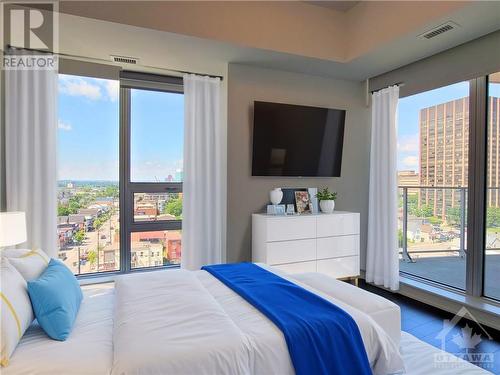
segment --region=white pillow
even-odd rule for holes
[[[0,333],[1,347],[0,362],[1,366],[7,366],[10,358],[22,336],[33,320],[34,317],[30,300],[27,290],[27,283],[18,271],[9,263],[8,259],[2,257],[0,260],[0,273],[1,277],[0,290],[0,322],[1,326]]]
[[[50,260],[47,254],[40,249],[33,250],[23,249],[7,249],[2,251],[2,256],[8,258],[9,262],[16,268],[26,281],[30,281],[38,278],[46,269]]]

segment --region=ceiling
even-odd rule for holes
[[[61,1],[61,11],[79,18],[112,22],[120,31],[119,35],[109,35],[108,29],[98,22],[76,30],[74,20],[61,27],[61,46],[66,52],[109,59],[110,54],[138,57],[150,65],[158,64],[165,48],[171,54],[183,54],[194,59],[246,64],[281,70],[356,80],[364,80],[464,43],[500,29],[500,2],[463,1],[459,2],[357,2],[348,10],[335,9],[336,4],[311,4],[307,2],[205,2],[124,1],[103,2]],[[460,27],[430,40],[423,39],[418,35],[448,21],[454,21]]]
[[[337,11],[342,12],[346,12],[360,3],[362,1],[306,1],[307,3],[318,6],[336,10]]]

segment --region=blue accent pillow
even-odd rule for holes
[[[80,286],[77,280],[70,270],[61,262],[55,259],[51,259],[48,266],[39,278],[28,282],[27,285],[34,313],[40,325],[50,338],[62,341],[67,339],[71,331],[79,309],[83,296]]]

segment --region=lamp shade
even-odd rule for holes
[[[26,227],[26,220],[24,212],[0,212],[0,247],[3,247],[15,245],[26,242],[27,238]]]

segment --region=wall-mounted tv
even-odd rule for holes
[[[344,131],[346,110],[254,101],[252,176],[340,177],[342,157]]]

